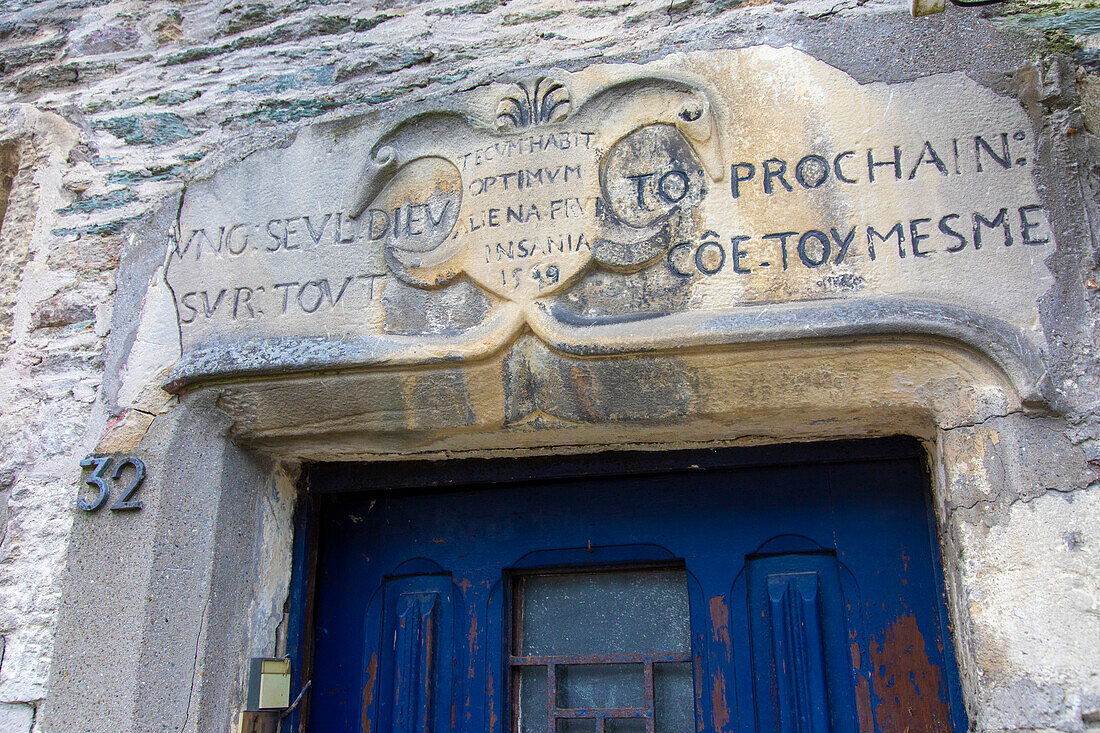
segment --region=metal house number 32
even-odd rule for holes
[[[80,509],[87,512],[93,512],[101,508],[108,500],[110,493],[108,480],[117,482],[127,467],[132,467],[134,471],[133,477],[123,490],[121,498],[109,507],[113,511],[134,511],[142,509],[143,503],[139,500],[130,499],[144,481],[146,473],[145,465],[140,459],[128,456],[122,458],[116,463],[111,472],[113,457],[108,456],[102,457],[89,456],[80,462],[81,467],[93,469],[90,475],[83,482],[98,490],[98,498],[93,502],[89,502],[83,497],[78,497],[77,504]]]

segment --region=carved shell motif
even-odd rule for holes
[[[516,83],[520,93],[503,98],[497,107],[497,125],[499,130],[515,130],[564,120],[569,114],[571,107],[570,96],[564,84],[546,77],[539,77],[535,80]]]

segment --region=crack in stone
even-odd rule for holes
[[[838,3],[828,10],[818,13],[808,15],[809,19],[820,20],[842,14],[848,10],[854,10],[867,4],[871,0],[855,0],[854,4],[848,0]]]
[[[979,498],[968,504],[949,507],[949,515],[953,517],[958,511],[971,511],[983,504],[992,507],[1002,503],[1006,510],[1019,503],[1029,504],[1038,499],[1051,493],[1070,494],[1090,489],[1100,483],[1100,477],[1086,484],[1067,489],[1055,487],[1043,487],[1039,492],[1032,495],[1021,495],[1008,499],[1002,491],[992,498]],[[979,421],[949,427],[941,428],[944,433],[964,428],[972,428],[981,426],[993,420],[1006,418],[1017,415],[1033,420],[1042,417],[1030,414],[1023,410],[1011,410],[1006,413],[991,415]]]
[[[1084,485],[1066,489],[1054,487],[1045,487],[1037,494],[1030,496],[1016,496],[1003,505],[1007,509],[1019,503],[1029,504],[1053,492],[1066,495],[1089,490],[1098,484],[1099,480]],[[968,505],[957,506],[950,509],[951,516],[960,511],[970,511],[982,504],[994,506],[1005,497],[979,499]]]
[[[181,239],[183,235],[182,220],[182,213],[188,188],[185,184],[179,194],[178,206],[175,221],[176,234],[178,243],[182,243]],[[176,294],[168,279],[168,269],[171,262],[171,250],[166,252],[161,278],[162,277],[165,285],[172,296],[174,307],[176,303]],[[178,310],[177,313],[177,325],[176,334],[179,342],[180,354],[184,353],[182,330],[179,323]]]
[[[197,635],[193,663],[191,680],[185,713],[185,718],[179,732],[183,733],[186,729],[189,721],[190,709],[193,697],[197,672],[198,657],[202,638],[205,627],[207,613],[213,594],[209,594],[204,604]]]
[[[966,428],[972,428],[982,426],[993,420],[1007,418],[1016,415],[1020,415],[1034,420],[1036,416],[1032,415],[1021,409],[1016,410],[1011,410],[1005,413],[991,415],[978,421],[956,425],[948,427],[942,427],[939,429],[945,433]]]

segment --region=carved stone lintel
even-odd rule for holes
[[[454,110],[422,105],[382,131],[349,121],[303,127],[291,146],[262,152],[189,188],[177,210],[167,212],[165,279],[146,296],[147,338],[168,343],[154,316],[170,313],[182,353],[172,386],[214,375],[421,365],[439,360],[483,360],[528,330],[558,351],[585,355],[699,347],[750,348],[752,344],[863,336],[943,339],[981,353],[999,368],[1026,403],[1048,399],[1041,358],[1045,339],[1035,304],[1053,283],[1044,262],[1056,245],[1033,175],[1037,152],[1030,120],[1021,106],[957,73],[895,84],[865,84],[795,49],[757,48],[683,55],[646,65],[599,65],[490,89],[497,95]]]

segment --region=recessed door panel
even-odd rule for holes
[[[752,557],[747,563],[748,607],[757,729],[785,733],[858,733],[854,691],[855,681],[849,657],[850,622],[847,618],[835,555],[831,553],[796,553]]]

